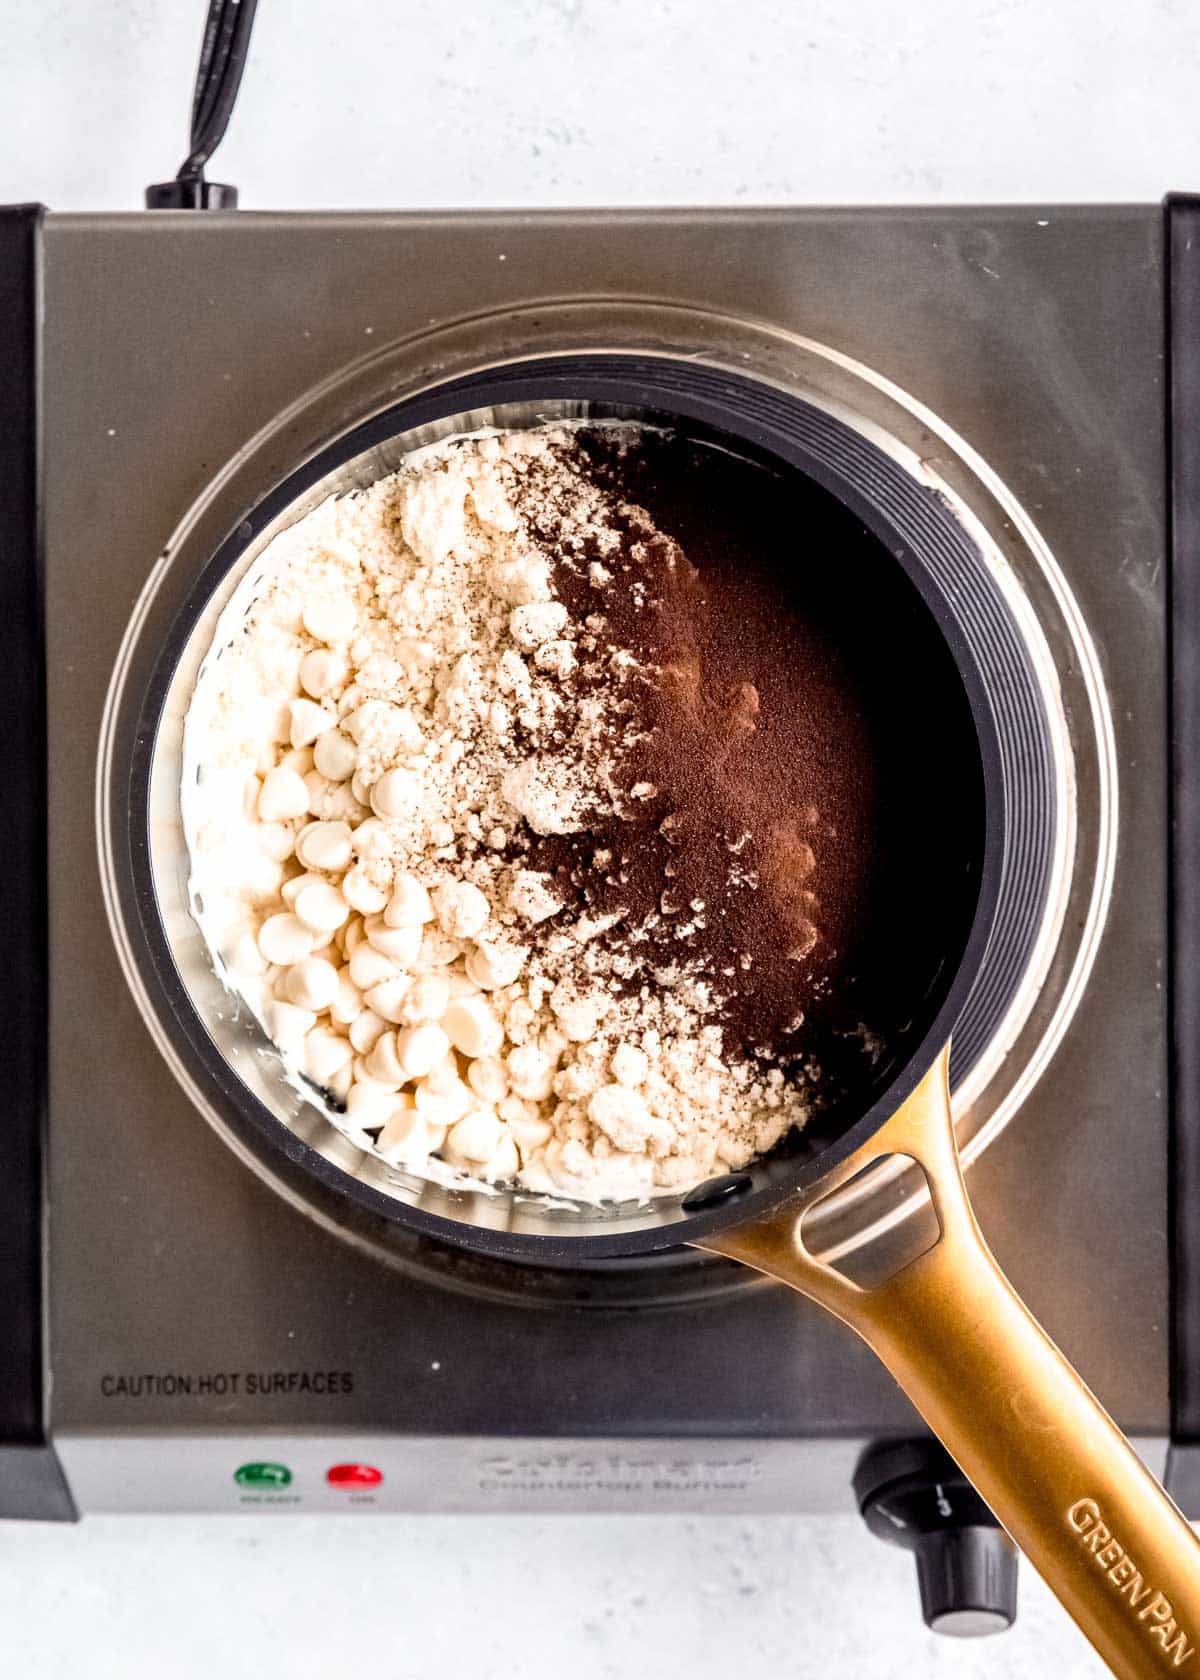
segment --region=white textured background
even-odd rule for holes
[[[241,104],[213,177],[238,182],[246,207],[1145,199],[1200,183],[1200,16],[1191,0],[1099,6],[1088,0],[466,0],[263,0]],[[833,1520],[535,1519],[91,1519],[77,1529],[0,1523],[0,1673],[21,1680],[327,1676],[369,1669],[375,1680],[425,1680],[435,1672],[537,1679],[746,1674],[761,1680],[931,1676],[1074,1680],[1101,1670],[1027,1568],[1016,1632],[968,1646],[930,1637],[920,1627],[910,1560],[877,1544],[850,1515]],[[0,0],[0,200],[40,198],[57,209],[137,208],[145,183],[172,175],[182,155],[202,0]]]
[[[1065,199],[1149,199],[1200,181],[1200,18],[1193,0],[903,0],[422,0],[262,0],[240,105],[214,177],[239,183],[246,207]],[[59,209],[139,207],[145,182],[171,176],[181,159],[204,0],[0,0],[0,200],[38,196]]]

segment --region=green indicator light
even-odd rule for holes
[[[250,1462],[240,1466],[234,1473],[234,1480],[240,1486],[258,1488],[285,1488],[292,1482],[292,1472],[285,1466],[277,1463],[263,1462]]]

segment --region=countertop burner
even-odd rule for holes
[[[4,470],[30,488],[40,403],[48,756],[48,1391],[34,1360],[24,1447],[0,1452],[0,1507],[9,1514],[132,1509],[342,1509],[349,1495],[326,1472],[361,1462],[381,1477],[355,1493],[377,1509],[852,1510],[852,1475],[869,1444],[924,1437],[914,1413],[856,1338],[794,1294],[690,1249],[567,1270],[489,1261],[395,1230],[232,1151],[166,1066],[133,993],[138,959],[113,945],[101,882],[111,865],[96,837],[95,782],[118,725],[105,706],[118,662],[170,633],[167,571],[193,579],[270,488],[359,423],[439,384],[538,357],[607,353],[676,358],[796,389],[935,491],[974,534],[1019,634],[1044,717],[1052,801],[1042,909],[1019,976],[957,1092],[958,1124],[981,1221],[1013,1282],[1159,1472],[1172,1432],[1170,1231],[1168,1209],[1166,636],[1168,632],[1163,211],[1098,208],[497,214],[9,216],[0,221],[0,271],[30,352],[4,387],[16,438]],[[822,1210],[821,1245],[848,1254],[871,1232],[901,1243],[914,1185],[886,1169]],[[920,1497],[909,1457],[868,1499]],[[1191,1447],[1176,1439],[1171,1485],[1191,1498]],[[183,1442],[169,1479],[157,1475],[168,1442]],[[36,1443],[43,1391],[53,1452]]]

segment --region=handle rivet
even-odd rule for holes
[[[751,1188],[753,1181],[749,1173],[735,1173],[712,1178],[697,1186],[682,1198],[681,1206],[685,1211],[690,1212],[709,1207],[729,1199]]]

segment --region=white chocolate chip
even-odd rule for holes
[[[351,979],[348,966],[344,966],[338,969],[338,989],[329,1006],[329,1013],[332,1021],[339,1025],[347,1027],[353,1024],[363,1012],[365,1006],[361,992]]]
[[[483,995],[455,999],[446,1009],[442,1021],[444,1029],[454,1047],[466,1056],[473,1058],[495,1055],[501,1048],[504,1038],[503,1029]]]
[[[359,824],[353,831],[352,843],[355,854],[366,861],[384,861],[389,857],[390,843],[387,825],[376,817],[370,817]]]
[[[445,1032],[437,1025],[430,1023],[407,1028],[396,1035],[396,1054],[407,1078],[414,1079],[423,1077],[444,1059],[450,1048],[450,1042]]]
[[[388,895],[385,890],[377,886],[363,866],[359,863],[346,872],[341,883],[341,890],[348,903],[357,911],[364,914],[374,914],[383,911],[388,902]]]
[[[314,766],[314,752],[312,746],[295,749],[291,749],[281,755],[277,768],[290,770],[303,779]]]
[[[378,1083],[355,1081],[346,1100],[346,1114],[356,1125],[365,1129],[385,1126],[397,1106],[395,1092]]]
[[[366,917],[365,925],[368,942],[402,968],[411,968],[416,962],[421,951],[422,937],[420,928],[398,928],[388,927],[381,913]]]
[[[289,969],[286,982],[288,1000],[300,1007],[318,1013],[325,1011],[337,992],[337,970],[330,962],[314,955],[304,959]]]
[[[270,917],[259,930],[258,942],[261,953],[271,963],[290,965],[307,957],[314,950],[316,935],[292,912],[283,912]]]
[[[318,699],[335,689],[344,686],[348,673],[347,661],[341,653],[323,648],[311,651],[302,660],[300,668],[300,682],[307,694]]]
[[[460,1078],[457,1057],[449,1050],[445,1057],[425,1075],[424,1082],[430,1090],[446,1090],[455,1089],[460,1082]]]
[[[502,1119],[510,1124],[524,1120],[531,1122],[537,1119],[539,1110],[536,1103],[510,1093],[497,1104],[497,1111]]]
[[[353,742],[339,729],[332,729],[321,734],[313,747],[313,760],[316,769],[330,781],[341,782],[350,778],[355,771],[357,750]]]
[[[389,926],[398,927],[422,926],[434,919],[434,908],[428,891],[418,879],[409,873],[400,873],[394,878],[391,896],[384,910],[384,917]]]
[[[264,822],[275,822],[303,816],[308,810],[308,793],[303,779],[294,770],[277,768],[271,770],[263,780],[257,801],[257,813]]]
[[[527,1159],[538,1149],[544,1146],[553,1135],[553,1128],[548,1121],[538,1118],[531,1118],[526,1114],[517,1114],[507,1120],[509,1132],[523,1157]]]
[[[450,1001],[450,983],[443,974],[435,972],[418,975],[413,982],[404,1001],[402,1015],[403,1021],[409,1025],[440,1021],[445,1014]]]
[[[339,936],[344,954],[349,958],[359,945],[367,943],[364,920],[361,915],[356,915],[349,920],[340,932]]]
[[[417,1109],[432,1126],[451,1127],[473,1107],[472,1091],[460,1080],[455,1078],[435,1083],[428,1079],[419,1082],[413,1092]]]
[[[353,1065],[353,1058],[342,1064],[326,1081],[326,1086],[333,1094],[336,1100],[344,1104],[348,1096],[354,1080]]]
[[[372,1080],[396,1088],[406,1082],[411,1076],[398,1055],[396,1033],[388,1030],[379,1036],[365,1059],[365,1071]]]
[[[275,704],[268,701],[262,710],[264,732],[277,744],[290,745],[290,713],[288,704]]]
[[[266,1024],[271,1036],[286,1053],[298,1046],[305,1036],[316,1024],[317,1016],[312,1012],[283,1000],[275,1000],[266,1009]]]
[[[342,821],[328,822],[317,821],[309,824],[300,830],[295,842],[296,854],[307,869],[339,872],[349,867],[352,855],[350,826]]]
[[[245,854],[242,866],[242,883],[248,900],[256,905],[264,908],[272,904],[279,894],[283,881],[283,864],[260,853]]]
[[[366,1005],[386,1021],[397,1024],[404,1020],[404,1001],[411,983],[408,975],[398,975],[375,984],[364,994]]]
[[[322,880],[316,880],[305,884],[292,901],[295,914],[316,933],[330,934],[342,926],[349,916],[350,908],[342,894],[337,888]]]
[[[422,801],[423,791],[420,777],[412,772],[402,768],[395,768],[387,772],[375,783],[370,792],[370,805],[376,816],[382,819],[397,819],[414,813],[419,810]]]
[[[353,1051],[348,1039],[327,1029],[317,1028],[309,1031],[304,1042],[304,1071],[316,1084],[327,1087],[340,1071],[352,1061]]]
[[[449,1130],[444,1147],[446,1156],[453,1162],[479,1164],[485,1163],[498,1147],[504,1135],[504,1126],[495,1111],[475,1107]]]
[[[316,873],[306,871],[285,881],[280,888],[281,895],[288,907],[294,909],[296,896],[307,886],[318,884],[324,884],[324,877]]]
[[[387,703],[382,701],[369,701],[343,716],[341,726],[360,744],[369,732],[372,726],[384,713]]]
[[[373,987],[397,976],[398,972],[397,966],[392,960],[369,943],[365,942],[356,946],[349,956],[349,974],[354,984],[365,993]]]
[[[508,1093],[508,1076],[504,1064],[498,1057],[490,1056],[471,1061],[466,1074],[467,1081],[471,1088],[484,1103],[497,1104]]]
[[[484,1175],[489,1181],[502,1182],[513,1178],[520,1169],[520,1157],[517,1145],[513,1137],[506,1131],[484,1164]]]
[[[299,698],[290,702],[290,739],[292,747],[299,748],[312,744],[326,731],[334,727],[337,720],[333,714],[309,699]]]
[[[349,1024],[348,1036],[355,1051],[360,1055],[367,1056],[386,1029],[386,1023],[372,1011],[364,1009]]]
[[[383,1159],[392,1165],[406,1164],[420,1166],[442,1142],[442,1129],[430,1125],[414,1104],[397,1107],[377,1139],[376,1148]]]

